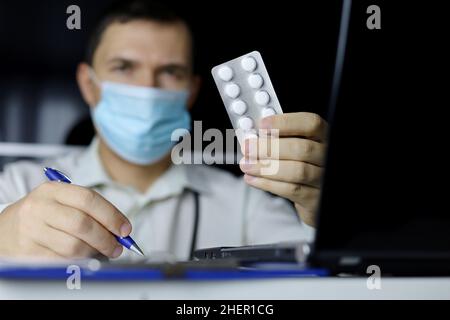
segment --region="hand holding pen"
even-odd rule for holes
[[[139,255],[143,256],[144,255],[142,251],[135,242],[130,236],[119,236],[114,234],[114,236],[118,242],[128,249],[131,250]],[[50,181],[57,181],[67,183],[71,183],[70,179],[65,175],[61,172],[55,169],[45,167],[44,172],[47,177]],[[131,226],[128,221],[127,225],[122,226],[120,230],[122,235],[129,234],[128,230],[128,224],[130,227],[130,232],[131,230]],[[122,228],[127,229],[127,232],[123,232]]]
[[[62,175],[56,180],[67,183],[49,182],[43,183],[24,197],[6,208],[0,215],[0,233],[3,239],[0,245],[0,256],[7,257],[20,257],[31,256],[43,258],[81,258],[94,256],[99,253],[111,258],[115,258],[121,255],[123,249],[122,242],[127,247],[136,252],[141,253],[139,249],[129,236],[131,232],[131,225],[129,221],[117,208],[95,191],[79,186],[70,183],[66,176]],[[57,172],[46,169],[46,175],[56,179],[58,177],[51,174]],[[124,239],[120,244],[117,239]]]

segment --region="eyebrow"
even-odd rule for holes
[[[189,73],[190,69],[188,66],[182,64],[176,63],[170,63],[161,66],[157,68],[158,70],[173,69],[174,69],[188,73]]]
[[[121,57],[113,57],[113,58],[107,61],[107,64],[121,63],[133,65],[134,64],[138,64],[139,62],[135,60],[125,58]]]
[[[179,63],[167,63],[169,64],[164,64],[156,68],[159,70],[175,69],[184,72],[188,73],[192,70],[189,66]],[[122,64],[131,65],[136,65],[140,63],[139,61],[130,59],[129,58],[119,57],[113,57],[107,61],[107,64],[124,63]]]

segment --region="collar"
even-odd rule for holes
[[[90,188],[101,187],[114,187],[131,189],[135,193],[142,197],[145,202],[164,199],[182,194],[184,190],[189,190],[207,194],[211,189],[208,183],[209,179],[204,179],[201,174],[196,174],[197,170],[193,167],[198,167],[198,165],[191,165],[183,164],[170,166],[148,189],[145,193],[141,193],[130,187],[122,185],[112,180],[105,170],[99,155],[99,142],[98,137],[95,137],[89,146],[81,154],[79,158],[78,164],[72,172],[72,179],[76,184]]]

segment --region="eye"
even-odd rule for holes
[[[167,68],[163,71],[167,74],[172,75],[177,75],[177,70],[174,68]]]
[[[128,61],[116,61],[115,63],[111,64],[111,70],[112,72],[123,73],[127,73],[131,72],[134,66],[132,62]]]
[[[131,69],[130,65],[126,64],[123,64],[113,67],[113,70],[116,71],[127,71]]]
[[[185,77],[186,73],[184,70],[184,69],[174,66],[169,66],[165,68],[164,67],[163,73],[172,77],[179,79],[181,79]]]

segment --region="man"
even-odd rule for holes
[[[56,258],[86,257],[100,254],[110,258],[132,259],[135,255],[121,246],[114,237],[131,235],[149,258],[164,252],[178,259],[189,259],[194,248],[253,244],[306,239],[311,239],[315,217],[324,153],[325,123],[318,115],[305,113],[286,114],[264,118],[261,128],[279,129],[279,159],[260,159],[266,154],[252,155],[245,151],[246,157],[259,158],[254,164],[242,163],[243,180],[209,166],[173,165],[170,156],[172,131],[178,128],[188,129],[190,125],[188,110],[193,104],[199,89],[199,80],[192,70],[192,44],[190,30],[184,21],[160,5],[142,0],[135,0],[115,7],[106,13],[91,38],[85,62],[79,63],[77,79],[83,98],[90,107],[97,133],[92,143],[86,150],[40,163],[20,162],[7,165],[0,177],[0,256],[32,256]],[[46,182],[42,172],[44,166],[57,168],[71,177],[73,184]],[[259,170],[262,160],[278,162],[278,172],[266,176]],[[271,196],[262,189],[284,198]],[[258,139],[264,143],[268,137]],[[295,209],[286,199],[295,204]]]

